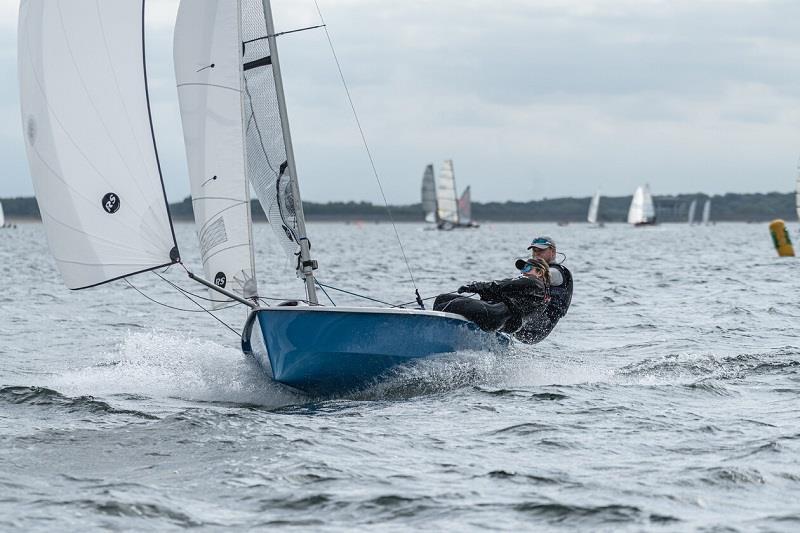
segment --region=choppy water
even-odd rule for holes
[[[413,225],[399,226],[424,296],[475,279],[507,276],[533,232],[551,234],[566,254],[576,280],[573,308],[548,341],[507,354],[461,353],[412,368],[365,392],[346,398],[306,398],[267,381],[238,350],[236,337],[203,314],[176,313],[150,303],[123,283],[75,293],[63,288],[47,251],[41,226],[32,224],[0,232],[0,320],[0,529],[40,530],[298,527],[302,530],[404,529],[449,530],[516,529],[790,531],[800,528],[800,359],[798,334],[800,279],[796,260],[775,258],[765,225],[723,224],[711,227],[664,226],[649,228],[487,224],[477,231],[425,232]],[[313,224],[310,230],[323,281],[396,302],[414,299],[390,227],[385,225]],[[259,227],[261,290],[279,297],[299,294],[284,262],[267,243],[267,227]],[[192,306],[150,274],[133,280],[147,294],[176,306]],[[197,265],[191,225],[177,227],[185,261]],[[238,328],[245,314],[235,309],[221,315]],[[337,303],[354,303],[351,297],[330,293]],[[169,278],[185,283],[176,269]]]

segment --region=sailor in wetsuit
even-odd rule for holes
[[[545,312],[548,301],[549,271],[546,261],[536,258],[517,260],[516,266],[521,272],[521,276],[516,278],[486,282],[473,282],[458,288],[458,294],[439,294],[434,303],[434,310],[459,314],[474,322],[482,329],[489,331],[500,331],[511,334],[522,328],[531,320],[538,319]],[[480,300],[459,295],[465,293],[479,294]]]
[[[534,239],[528,248],[532,253],[532,257],[544,260],[548,263],[550,276],[550,300],[547,305],[545,312],[533,317],[524,324],[514,335],[518,340],[528,343],[536,343],[547,337],[561,318],[566,314],[571,302],[573,287],[572,273],[563,265],[556,262],[556,243],[549,237],[542,236]]]

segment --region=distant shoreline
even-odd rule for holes
[[[789,222],[796,221],[795,193],[774,193],[730,194],[711,196],[700,194],[684,194],[668,196],[655,196],[657,220],[662,223],[686,223],[690,204],[696,199],[699,206],[707,199],[711,199],[711,220],[718,222],[764,222],[779,218]],[[581,198],[558,198],[521,202],[472,202],[472,218],[479,223],[508,222],[545,222],[578,223],[585,222],[590,200],[589,196]],[[304,202],[304,210],[307,222],[358,222],[369,223],[378,222],[423,223],[423,212],[420,204],[389,206],[391,218],[385,206],[362,202],[334,202],[326,203]],[[39,221],[39,210],[35,198],[30,197],[0,199],[8,222]],[[599,220],[606,223],[626,222],[631,196],[601,197]],[[175,221],[193,222],[191,199],[187,198],[180,202],[170,204],[170,212]],[[252,201],[252,215],[254,222],[265,222],[266,218],[258,202]]]

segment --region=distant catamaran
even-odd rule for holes
[[[655,210],[651,194],[649,189],[649,185],[644,185],[637,188],[633,196],[628,215],[628,223],[637,226],[653,225],[656,224],[656,219]]]

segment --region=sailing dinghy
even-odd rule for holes
[[[696,211],[697,200],[695,198],[690,204],[688,212],[688,223],[690,226],[694,224],[695,213]]]
[[[711,199],[706,199],[703,209],[701,221],[702,225],[711,225],[710,217]]]
[[[425,216],[425,222],[428,224],[436,224],[436,218],[437,207],[436,198],[436,188],[433,165],[429,163],[424,171],[421,190],[421,200],[422,206]]]
[[[628,223],[637,226],[655,225],[656,221],[655,210],[651,194],[649,189],[649,185],[645,185],[637,188],[633,196],[628,215]]]
[[[174,44],[174,57],[195,215],[205,277],[193,274],[182,262],[165,193],[150,112],[144,45],[145,1],[55,0],[23,0],[20,7],[18,39],[21,112],[30,169],[49,245],[65,284],[72,290],[92,287],[176,264],[185,268],[190,278],[208,287],[215,307],[238,301],[251,309],[243,328],[242,345],[276,381],[310,392],[334,393],[367,385],[401,363],[461,350],[481,350],[508,342],[504,336],[484,332],[460,315],[409,308],[323,307],[318,302],[310,242],[305,226],[269,0],[187,0],[180,4]],[[270,307],[263,304],[255,274],[249,195],[251,184],[280,243],[295,265],[297,277],[304,283],[307,299]]]
[[[592,225],[599,227],[603,227],[603,222],[598,223],[599,208],[601,195],[599,190],[597,190],[591,200],[589,208],[587,215],[587,222]]]

